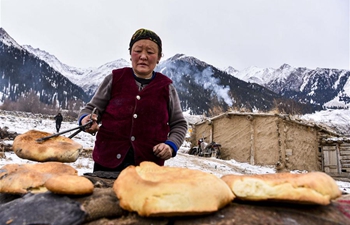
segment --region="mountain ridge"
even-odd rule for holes
[[[247,82],[255,82],[283,96],[302,102],[307,102],[321,106],[323,108],[349,108],[350,104],[350,71],[341,69],[319,68],[314,69],[314,70],[303,67],[292,67],[287,64],[283,64],[282,66],[276,69],[271,69],[271,67],[267,73],[265,68],[254,68],[254,72],[245,73],[243,75],[236,72],[227,71],[232,75],[239,77]]]
[[[268,111],[280,107],[284,110],[292,110],[304,113],[322,109],[326,103],[337,97],[345,99],[343,107],[348,107],[347,99],[349,95],[344,89],[349,81],[349,71],[345,71],[342,75],[337,70],[325,69],[317,71],[305,68],[294,68],[286,63],[276,69],[251,67],[241,71],[236,70],[232,67],[222,70],[194,57],[181,54],[177,54],[169,58],[161,61],[157,66],[155,70],[163,73],[172,79],[177,90],[184,110],[189,110],[196,114],[214,114],[232,109],[255,111]],[[72,67],[62,63],[54,56],[42,50],[28,46],[20,46],[0,27],[0,41],[2,52],[0,61],[9,60],[13,63],[20,57],[22,61],[22,65],[16,63],[17,69],[23,67],[27,62],[25,57],[16,55],[12,51],[16,49],[32,57],[36,64],[44,65],[51,68],[46,70],[47,75],[55,77],[54,83],[63,78],[57,78],[62,76],[69,80],[65,84],[71,87],[78,86],[79,95],[65,94],[66,98],[80,99],[86,103],[90,99],[105,76],[111,73],[112,69],[130,66],[130,62],[123,59],[119,59],[105,64],[97,68],[89,68],[85,69]],[[0,86],[0,101],[9,96],[4,85]],[[338,81],[336,90],[328,91],[326,96],[320,95],[327,88],[333,85]],[[327,70],[333,71],[333,78],[320,79],[320,74],[327,75]],[[330,84],[315,88],[314,83],[320,81]],[[4,64],[2,74],[10,73]],[[19,85],[10,83],[7,79],[7,86]],[[38,94],[44,90],[34,89]],[[312,89],[316,95],[310,95]],[[49,88],[58,88],[53,86],[48,85]],[[62,104],[62,97],[60,97],[60,104]],[[298,91],[302,88],[307,91]],[[38,73],[43,72],[38,69]],[[300,73],[305,75],[300,77]],[[64,92],[59,94],[63,96]]]

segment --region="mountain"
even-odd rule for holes
[[[40,59],[41,60],[45,62],[49,65],[56,71],[58,71],[63,75],[69,79],[74,83],[78,85],[76,82],[80,80],[80,76],[84,75],[85,73],[89,71],[89,69],[76,68],[76,67],[69,66],[61,62],[53,55],[52,55],[45,51],[38,48],[33,48],[32,46],[28,45],[23,45],[23,48]]]
[[[232,109],[245,109],[251,111],[268,111],[273,109],[279,105],[284,105],[284,110],[288,110],[287,108],[295,107],[304,112],[311,112],[312,110],[310,106],[306,104],[300,104],[286,99],[264,87],[259,85],[245,82],[220,70],[215,67],[195,58],[181,54],[178,54],[162,62],[157,66],[156,70],[166,75],[172,79],[177,90],[184,110],[189,110],[195,114],[199,114],[208,113],[212,115]]]
[[[97,68],[93,69],[91,69],[85,73],[81,76],[79,82],[77,79],[77,84],[84,89],[85,92],[90,96],[92,96],[95,92],[97,88],[103,80],[105,76],[111,73],[113,69],[121,68],[126,67],[131,67],[130,62],[127,61],[123,59],[119,59],[114,61],[105,64]]]
[[[55,56],[50,54],[43,50],[36,48],[35,49],[29,45],[22,46],[28,51],[36,56],[40,59],[48,63],[54,70],[59,71],[63,75],[68,78],[71,82],[83,88],[83,89],[89,96],[93,95],[98,85],[102,82],[104,77],[110,73],[113,69],[131,66],[129,62],[123,59],[116,60],[105,64],[97,68],[93,68],[93,67],[85,69],[81,68],[72,67],[60,62]]]
[[[320,104],[298,98],[300,93],[296,91],[293,95],[286,91],[278,92],[276,86],[271,83],[280,81],[279,86],[282,90],[292,89],[293,85],[289,87],[283,87],[285,80],[280,77],[282,74],[276,70],[250,68],[244,71],[238,71],[231,67],[229,71],[224,71],[195,58],[181,54],[178,54],[161,62],[155,69],[168,76],[174,81],[174,85],[177,89],[183,110],[196,114],[214,115],[232,109],[254,111],[268,111],[277,109],[289,113],[307,113],[321,108]],[[104,77],[114,69],[130,66],[130,62],[122,59],[113,61],[96,68],[83,69],[72,67],[62,63],[54,56],[46,52],[28,45],[24,46],[19,45],[0,27],[0,71],[3,77],[0,86],[0,102],[7,98],[15,101],[26,92],[33,91],[39,96],[41,101],[47,104],[56,104],[63,108],[67,107],[67,101],[79,100],[85,102],[89,101]],[[313,87],[315,91],[319,87]]]
[[[39,98],[41,102],[50,105],[57,105],[62,108],[67,108],[70,103],[77,100],[88,101],[89,97],[82,88],[77,85],[72,83],[69,79],[56,70],[45,61],[18,44],[7,33],[4,29],[0,28],[0,72],[1,76],[0,89],[0,101],[3,102],[8,99],[15,101],[31,92]]]
[[[287,64],[285,64],[276,69],[268,68],[270,69],[263,68],[251,67],[243,71],[233,71],[229,67],[225,71],[236,77],[248,82],[256,83],[269,89],[282,96],[302,102],[305,102],[325,108],[349,108],[350,104],[350,71],[325,68],[310,69],[302,67],[294,68]]]

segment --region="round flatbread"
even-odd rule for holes
[[[341,196],[341,192],[335,181],[328,174],[321,172],[311,172],[309,173],[298,174],[286,173],[267,174],[255,175],[224,175],[221,179],[226,182],[233,192],[237,199],[255,201],[269,200],[290,202],[304,204],[316,204],[325,205],[330,204],[331,200]]]
[[[81,176],[67,175],[60,175],[49,178],[46,182],[45,186],[48,190],[54,193],[58,194],[77,195],[81,195],[92,194],[94,189],[94,185],[93,184],[90,180],[86,178]]]
[[[10,164],[3,166],[0,170],[0,193],[24,194],[29,192],[34,193],[43,192],[47,191],[44,185],[47,180],[53,176],[58,176],[56,175],[62,174],[77,175],[77,170],[70,166],[59,162],[44,162],[46,163],[28,164]]]
[[[115,192],[120,201],[120,206],[124,209],[130,211],[135,211],[142,216],[178,216],[208,214],[214,212],[231,202],[235,198],[228,186],[219,178],[214,175],[197,170],[183,168],[160,166],[152,162],[143,162],[138,166],[130,166],[123,170],[118,177],[113,186]]]
[[[46,132],[31,130],[25,133],[18,136],[14,139],[13,146],[13,150],[18,157],[35,161],[42,162],[54,161],[61,162],[75,162],[79,156],[83,148],[82,145],[69,138],[62,136],[53,137],[45,141],[38,142],[37,139],[48,136],[53,135]]]

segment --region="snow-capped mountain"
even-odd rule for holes
[[[125,67],[129,67],[131,66],[130,62],[127,61],[123,59],[119,59],[114,61],[105,64],[97,68],[86,71],[83,75],[79,77],[79,80],[77,79],[76,83],[81,87],[83,88],[85,92],[89,95],[93,95],[100,84],[107,75],[111,74],[112,70]]]
[[[270,74],[275,70],[271,68],[260,68],[254,67],[252,66],[240,71],[230,72],[228,70],[224,70],[228,73],[238,78],[247,82],[254,83],[258,83],[256,84],[263,85],[266,81],[267,80],[272,79],[272,77],[268,75]]]
[[[214,114],[232,109],[243,109],[251,111],[268,111],[276,107],[289,112],[291,104],[303,112],[312,111],[311,107],[304,104],[298,104],[297,102],[286,99],[264,87],[257,84],[253,84],[245,82],[220,70],[213,66],[191,56],[187,56],[183,54],[178,54],[162,62],[157,66],[156,70],[165,74],[172,79],[179,94],[182,106],[185,110],[189,109],[196,114],[202,114],[208,112]]]
[[[308,113],[330,105],[334,106],[336,98],[342,102],[338,106],[349,106],[349,71],[342,71],[331,69],[319,69],[313,70],[305,68],[294,68],[286,63],[277,69],[252,67],[239,71],[231,67],[221,70],[194,57],[178,54],[163,61],[155,69],[165,74],[173,80],[181,101],[181,105],[184,111],[190,111],[194,114],[214,114],[230,109],[255,111],[268,111],[274,109],[289,113]],[[54,56],[42,50],[28,46],[19,46],[4,30],[0,28],[0,65],[1,73],[4,79],[0,83],[0,102],[12,95],[11,100],[17,100],[16,95],[22,95],[28,91],[33,90],[47,104],[53,103],[54,99],[58,96],[59,105],[66,105],[69,98],[79,99],[86,103],[90,99],[106,75],[110,74],[113,69],[130,66],[130,62],[121,59],[109,62],[97,68],[90,68],[84,69],[72,67],[62,63]],[[78,97],[66,92],[67,87],[80,93]],[[24,79],[24,85],[16,81],[18,76]],[[43,93],[48,91],[41,88],[50,89],[51,94],[44,97]],[[42,78],[37,78],[37,74],[42,74]],[[48,83],[43,87],[43,81]],[[66,79],[62,86],[62,79]],[[33,81],[28,83],[28,79]]]
[[[36,56],[43,61],[44,61],[50,65],[54,70],[58,71],[63,75],[70,79],[74,84],[76,82],[74,81],[79,81],[79,77],[83,75],[84,73],[88,72],[89,69],[76,68],[76,67],[69,66],[61,62],[53,55],[52,55],[45,51],[38,48],[33,48],[32,46],[28,45],[23,45],[23,48],[27,50],[29,52]]]
[[[256,83],[261,85],[283,96],[302,102],[306,102],[326,108],[348,108],[350,105],[350,71],[325,68],[310,69],[302,67],[294,68],[287,64],[285,64],[276,69],[251,67],[242,71],[233,71],[229,68],[224,71],[247,82]]]
[[[45,61],[39,58],[36,54],[29,51],[25,48],[21,46],[10,37],[4,29],[0,28],[0,72],[1,76],[0,85],[0,102],[9,101],[16,101],[29,95],[36,96],[39,98],[40,102],[49,105],[60,108],[65,108],[73,102],[82,101],[88,101],[89,97],[82,89],[82,88],[72,83],[68,78],[64,76]],[[39,107],[38,105],[31,107]]]
[[[92,67],[88,68],[80,68],[69,66],[61,62],[54,56],[45,51],[38,48],[34,48],[29,45],[22,46],[29,52],[35,55],[40,59],[44,61],[50,65],[54,69],[59,72],[66,77],[72,82],[77,85],[83,88],[85,92],[86,92],[90,95],[94,93],[97,87],[102,81],[105,76],[111,73],[113,69],[125,67],[130,66],[129,62],[123,59],[116,60],[105,64],[97,68]]]
[[[20,45],[9,35],[8,34],[4,29],[0,28],[0,42],[1,42],[5,45],[14,47],[18,49],[22,49],[22,46]]]

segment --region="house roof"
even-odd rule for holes
[[[317,129],[320,132],[326,133],[333,136],[338,137],[344,136],[335,131],[324,124],[309,121],[300,119],[298,116],[288,115],[290,114],[269,113],[264,113],[244,112],[228,112],[209,118],[207,118],[203,117],[201,121],[199,121],[193,125],[198,125],[209,122],[214,121],[223,117],[236,116],[241,116],[262,117],[278,117],[283,120],[286,121],[300,125],[309,127]]]

